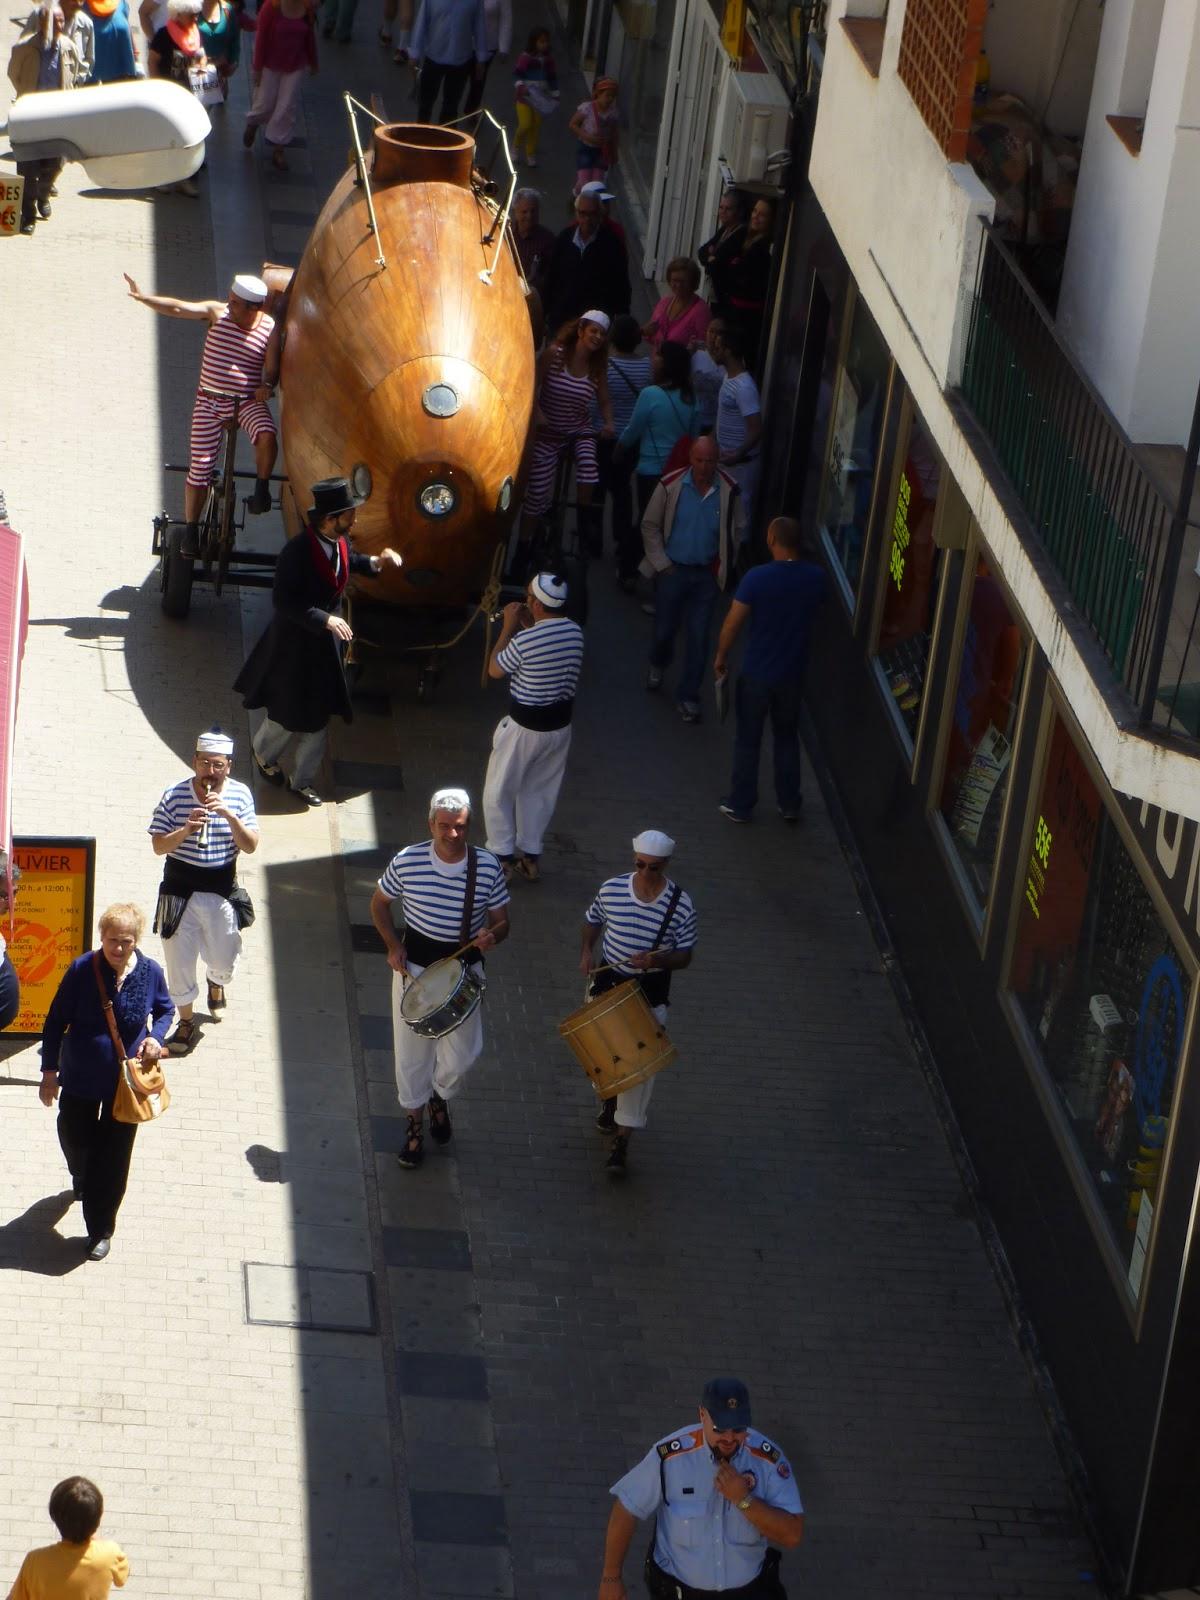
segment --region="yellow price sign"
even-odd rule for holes
[[[8,1034],[35,1037],[41,1033],[49,1006],[69,962],[91,946],[95,865],[95,839],[90,839],[14,838],[13,861],[22,874],[15,889],[12,926],[5,930],[8,952],[20,981],[20,1008]]]

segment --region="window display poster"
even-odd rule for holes
[[[1025,876],[1024,903],[1014,955],[1011,987],[1020,994],[1027,991],[1038,965],[1053,972],[1072,958],[1078,944],[1101,813],[1101,798],[1061,719],[1056,717]]]
[[[48,1008],[67,965],[91,945],[95,867],[95,839],[15,838],[12,860],[22,873],[14,897],[12,926],[5,930],[8,952],[20,980],[20,1010],[7,1034],[34,1038],[41,1033]]]

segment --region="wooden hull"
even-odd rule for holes
[[[404,557],[403,568],[369,584],[371,597],[408,607],[455,607],[475,601],[486,580],[497,543],[507,535],[533,405],[534,353],[523,283],[498,226],[490,243],[494,214],[469,186],[470,139],[438,128],[392,126],[377,133],[372,192],[380,240],[370,231],[366,196],[351,169],[336,186],[318,219],[291,287],[281,374],[282,440],[287,471],[300,514],[308,508],[307,486],[328,476],[371,477],[371,494],[357,514],[355,545],[370,554],[390,545]],[[425,502],[453,506],[441,516],[422,508],[422,492],[440,486]],[[458,143],[456,151],[423,150],[426,140]],[[389,142],[409,152],[404,162],[386,161]]]

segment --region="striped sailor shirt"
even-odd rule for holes
[[[200,388],[248,397],[263,383],[263,366],[267,347],[275,321],[265,313],[259,315],[251,328],[244,329],[234,322],[226,308],[210,327],[205,339],[201,363]]]
[[[603,927],[602,954],[605,962],[630,975],[637,971],[627,964],[632,955],[654,949],[689,950],[696,944],[696,914],[690,894],[682,890],[668,927],[659,934],[674,885],[669,878],[662,892],[653,902],[642,902],[633,891],[633,873],[610,878],[603,883],[585,915],[589,924]]]
[[[197,867],[210,869],[225,866],[240,854],[230,824],[224,817],[214,815],[209,820],[206,828],[191,834],[171,852],[172,859]],[[194,809],[203,804],[196,780],[189,777],[165,791],[155,810],[147,831],[152,835],[168,834],[183,826]],[[259,826],[252,793],[247,785],[227,777],[221,791],[223,802],[244,827],[257,832]]]
[[[467,867],[466,855],[457,863],[444,862],[436,853],[432,839],[402,848],[392,859],[377,885],[388,899],[401,899],[406,924],[433,940],[456,943],[461,930]],[[492,852],[477,848],[477,869],[474,900],[468,932],[472,937],[483,928],[488,911],[508,905],[510,896],[499,860]]]
[[[583,651],[583,635],[579,624],[565,617],[556,616],[546,618],[515,634],[496,658],[497,663],[511,679],[510,688],[512,699],[519,704],[531,706],[546,706],[573,699],[581,670]]]

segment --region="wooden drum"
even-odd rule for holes
[[[636,980],[631,979],[593,998],[559,1025],[559,1031],[583,1067],[599,1097],[609,1098],[646,1080],[671,1063],[678,1055],[665,1030],[656,1020]]]

